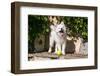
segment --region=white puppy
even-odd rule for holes
[[[49,49],[48,53],[49,51],[49,53],[52,52],[52,48],[54,45],[54,41],[55,43],[55,53],[57,53],[57,50],[61,50],[63,55],[65,55],[66,41],[66,28],[63,22],[61,22],[61,23],[55,26],[53,25],[50,26],[51,29],[50,38],[49,44],[50,42]]]

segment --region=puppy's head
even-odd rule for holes
[[[63,22],[61,22],[61,23],[57,25],[56,30],[56,32],[60,35],[62,35],[66,33],[66,28]]]
[[[50,24],[56,25],[61,23],[62,19],[62,17],[58,16],[50,16],[48,17]]]

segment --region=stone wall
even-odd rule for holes
[[[67,39],[66,52],[67,53],[86,53],[87,55],[88,46],[88,42],[84,43],[83,44],[83,39],[79,37],[77,38],[70,37],[66,36],[68,37],[65,39]],[[38,52],[44,51],[48,51],[49,45],[49,35],[43,36],[45,35],[41,35],[38,39],[37,37],[34,43],[35,45],[35,51]]]

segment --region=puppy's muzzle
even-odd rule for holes
[[[62,29],[58,32],[63,33],[64,33],[64,30],[61,28]]]

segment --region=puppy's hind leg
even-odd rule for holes
[[[52,37],[50,37],[50,40],[48,53],[51,53],[52,52],[52,48],[54,44],[54,41]]]
[[[55,52],[54,53],[56,54],[58,49],[57,46],[57,44],[55,44]]]
[[[61,52],[61,45],[59,44],[57,44],[57,51],[60,50]]]

